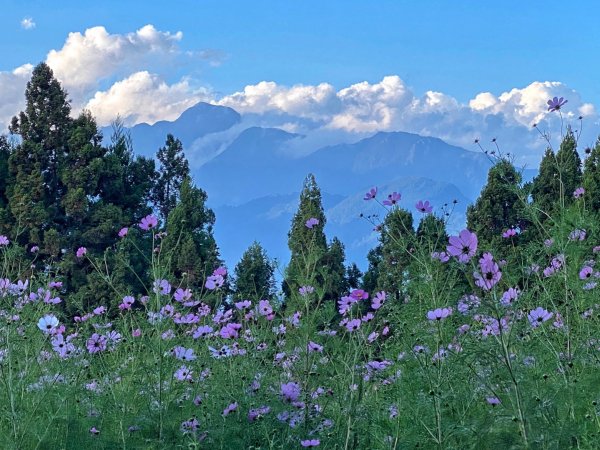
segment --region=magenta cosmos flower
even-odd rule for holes
[[[319,224],[319,220],[317,218],[311,217],[306,221],[305,226],[310,229]]]
[[[433,209],[429,201],[424,202],[420,200],[415,204],[416,209],[422,213],[426,214],[430,213],[434,210]]]
[[[392,194],[389,194],[387,199],[383,201],[383,204],[387,206],[391,206],[395,205],[399,202],[401,198],[401,194],[398,193],[394,191]]]
[[[377,193],[377,187],[372,187],[365,195],[364,200],[369,201],[367,200],[371,200],[375,198]]]
[[[462,263],[467,263],[475,254],[477,250],[478,240],[476,234],[466,229],[460,232],[458,236],[453,236],[449,237],[449,245],[447,247],[448,254],[457,258]]]
[[[142,230],[147,231],[151,229],[156,228],[158,224],[158,222],[157,218],[153,215],[148,215],[142,219],[139,225],[139,226]]]
[[[77,249],[76,253],[76,257],[80,259],[81,258],[87,254],[87,250],[85,247],[81,247]]]
[[[558,111],[569,101],[564,99],[564,97],[554,97],[554,98],[550,100],[549,99],[547,103],[548,105],[548,111]]]

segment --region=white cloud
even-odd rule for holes
[[[22,28],[26,30],[28,30],[32,29],[36,27],[36,24],[31,17],[26,17],[22,19],[20,23]]]
[[[11,119],[16,113],[24,108],[25,104],[25,99],[24,94],[27,82],[30,78],[33,67],[31,64],[26,64],[15,69],[11,72],[0,72],[0,135],[8,126]]]
[[[209,99],[209,91],[202,89],[193,89],[186,79],[170,85],[156,75],[143,70],[113,84],[107,91],[98,91],[85,107],[93,113],[100,125],[107,125],[119,115],[124,119],[127,126],[143,122],[152,124],[160,120],[174,120],[184,111],[200,101],[205,101]]]
[[[46,61],[71,95],[77,99],[81,96],[97,89],[100,81],[120,75],[124,76],[136,71],[147,69],[151,65],[161,63],[165,64],[171,59],[178,54],[178,43],[182,38],[182,32],[173,33],[159,31],[152,25],[147,25],[134,32],[123,34],[110,34],[104,27],[100,26],[87,29],[84,33],[74,32],[69,34],[61,50],[52,50],[48,53]]]

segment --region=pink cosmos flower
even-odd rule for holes
[[[511,238],[517,235],[517,231],[513,228],[509,228],[511,229],[508,229],[502,233],[502,237],[506,239]]]
[[[428,214],[432,212],[433,210],[432,206],[431,206],[429,201],[422,202],[424,201],[421,200],[417,202],[415,206],[418,211],[424,214]]]
[[[372,187],[365,195],[364,200],[366,201],[371,200],[375,198],[377,193],[377,187]]]
[[[469,231],[467,229],[460,231],[459,236],[449,236],[449,245],[447,247],[448,254],[457,258],[462,263],[467,263],[475,254],[477,250],[478,240],[476,234]]]
[[[9,240],[5,235],[0,235],[0,247],[8,245],[10,241]]]
[[[124,227],[120,229],[118,233],[118,236],[122,238],[126,236],[127,235],[129,230],[128,227]]]
[[[383,291],[379,291],[372,300],[371,304],[371,308],[375,310],[377,310],[382,306],[386,299],[386,293]]]
[[[583,187],[578,187],[573,193],[573,197],[576,199],[582,198],[585,193],[585,189]]]
[[[76,257],[79,259],[80,259],[87,254],[87,250],[85,247],[81,247],[77,249],[76,253]]]
[[[147,231],[151,229],[156,228],[158,224],[158,222],[157,218],[153,215],[148,215],[142,219],[139,225],[139,226],[142,230]]]
[[[399,202],[401,198],[401,194],[398,193],[394,191],[392,194],[389,194],[387,199],[383,201],[383,205],[390,206],[396,205]]]

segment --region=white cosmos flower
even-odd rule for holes
[[[52,332],[51,331],[58,326],[59,322],[57,318],[53,315],[49,314],[39,319],[38,324],[37,324],[39,329],[46,333]]]

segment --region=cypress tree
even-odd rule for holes
[[[585,191],[584,197],[586,205],[590,210],[596,213],[600,213],[600,137],[596,142],[595,147],[590,152],[584,163],[583,184]]]
[[[432,214],[427,214],[422,217],[417,228],[416,236],[419,244],[425,248],[428,253],[436,251],[443,251],[445,248],[448,241],[448,235],[446,231],[446,225],[443,219]]]
[[[8,195],[7,191],[8,187],[11,183],[9,179],[9,168],[8,163],[11,151],[11,147],[6,137],[0,134],[0,234],[8,234],[12,223],[12,219],[8,209]]]
[[[260,244],[255,241],[244,253],[241,259],[236,266],[234,271],[235,275],[234,291],[233,296],[235,300],[250,299],[255,300],[266,299],[270,300],[274,298],[275,284],[274,274],[275,270],[274,264],[268,257],[266,252]]]
[[[283,290],[287,298],[303,284],[308,282],[310,278],[317,277],[313,282],[320,285],[314,287],[322,287],[323,279],[321,273],[322,260],[327,250],[326,238],[323,230],[326,222],[325,216],[321,201],[321,193],[313,174],[309,174],[304,181],[299,206],[292,220],[292,225],[288,235],[288,246],[291,252],[291,259],[286,271],[283,286]],[[319,221],[309,228],[306,224],[310,218]]]
[[[350,289],[358,289],[361,285],[361,279],[363,275],[356,263],[353,263],[346,268],[346,272],[347,288]]]
[[[188,162],[183,151],[183,147],[181,141],[169,133],[166,139],[165,146],[160,148],[157,153],[157,158],[160,165],[159,169],[156,174],[156,182],[153,189],[153,200],[163,219],[167,220],[169,214],[177,203],[178,197],[183,181],[190,174]]]
[[[345,255],[345,249],[343,243],[335,236],[329,246],[320,265],[324,268],[324,298],[336,301],[348,292],[348,282],[346,278]]]
[[[522,200],[521,185],[522,178],[511,162],[505,159],[500,159],[488,172],[487,182],[475,204],[468,207],[467,212],[467,228],[476,233],[483,247],[502,243],[502,233],[509,228],[514,227],[523,228],[525,224],[524,215],[524,205]]]
[[[383,259],[382,250],[382,245],[380,244],[370,250],[367,255],[368,267],[362,278],[361,288],[370,293],[377,291],[380,287],[378,283],[380,270],[380,265],[381,267]]]

